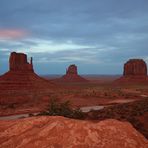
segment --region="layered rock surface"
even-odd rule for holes
[[[78,76],[77,66],[75,65],[70,65],[66,71],[66,73],[63,77],[62,75],[62,78],[58,79],[61,81],[66,82],[87,82],[87,80],[79,75]]]
[[[123,75],[126,76],[147,76],[147,66],[144,60],[140,59],[131,59],[125,63],[124,66],[124,71]]]
[[[32,58],[31,59],[30,64],[27,60],[27,55],[23,53],[20,53],[12,52],[9,59],[9,71],[4,74],[5,75],[0,76],[0,104],[10,103],[15,102],[22,102],[24,99],[21,98],[27,98],[27,92],[37,91],[37,89],[39,93],[40,91],[48,88],[49,89],[53,87],[55,85],[49,81],[42,78],[37,75],[34,71],[33,67]],[[23,95],[22,92],[25,92]],[[11,92],[14,91],[16,92]],[[26,97],[25,95],[26,93]]]
[[[19,71],[30,72],[28,71],[33,72],[32,57],[31,58],[30,63],[28,63],[27,59],[27,55],[23,53],[20,53],[12,52],[9,59],[9,63],[10,71]]]
[[[144,60],[140,59],[131,59],[124,64],[124,69],[123,76],[114,82],[121,83],[140,83],[147,84],[148,82],[147,70],[147,66]]]
[[[57,116],[49,117],[33,117],[24,119],[7,121],[0,121],[0,138],[1,148],[8,148],[6,147],[12,148],[17,147],[26,148],[32,148],[34,147],[39,148],[43,147],[64,148],[108,148],[148,148],[148,141],[127,122],[121,122],[113,119],[107,120],[102,121],[97,123],[89,121],[85,121],[75,120]]]

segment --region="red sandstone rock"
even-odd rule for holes
[[[78,76],[77,67],[76,65],[70,65],[66,71],[66,75],[64,75],[61,79],[60,77],[59,81],[66,82],[88,82],[88,81],[79,75]]]
[[[30,63],[27,62],[27,55],[22,53],[20,53],[12,52],[10,56],[9,62],[10,66],[9,68],[10,70],[0,77],[0,105],[3,104],[22,103],[24,103],[32,99],[29,98],[32,98],[37,99],[32,95],[32,91],[40,93],[41,90],[42,92],[55,86],[54,85],[54,84],[49,81],[44,79],[40,77],[34,72],[32,62],[32,57]]]
[[[148,148],[148,140],[144,138],[145,137],[135,130],[131,124],[127,122],[121,122],[113,119],[107,120],[102,121],[97,123],[96,122],[86,121],[75,120],[57,116],[49,117],[33,117],[24,119],[4,121],[0,121],[0,138],[1,148],[8,148],[6,147],[12,148],[16,147],[27,148],[39,148],[43,147],[64,148],[120,148]]]
[[[115,83],[130,84],[128,83],[148,84],[147,68],[147,66],[145,62],[143,61],[145,60],[139,59],[130,59],[129,61],[124,64],[124,69],[123,76],[116,80]]]
[[[29,64],[27,61],[27,55],[23,53],[20,53],[12,52],[10,56],[9,63],[10,71],[33,71],[32,59],[31,57],[31,61]]]
[[[124,71],[123,75],[126,76],[147,76],[147,66],[145,62],[143,61],[145,60],[139,59],[130,59],[129,61],[124,64]]]
[[[78,75],[77,68],[77,66],[75,65],[70,65],[66,71],[66,75]]]

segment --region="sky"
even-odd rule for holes
[[[71,64],[76,64],[78,67],[79,74],[123,74],[123,65],[128,59],[135,58],[142,58],[148,63],[148,0],[0,0],[0,75],[9,70],[8,63],[9,56],[12,51],[27,53],[28,58],[33,57],[34,68],[37,74],[64,74],[67,67]]]

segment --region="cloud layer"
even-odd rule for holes
[[[123,0],[95,0],[91,1],[81,0],[53,0],[13,0],[13,4],[8,0],[1,0],[0,5],[0,68],[0,73],[6,72],[7,68],[8,56],[11,51],[25,52],[34,57],[35,70],[40,74],[57,73],[64,73],[67,65],[74,63],[78,65],[80,73],[111,74],[117,74],[122,73],[122,65],[130,58],[142,58],[148,61],[148,48],[147,44],[148,38],[148,0]]]

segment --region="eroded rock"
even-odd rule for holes
[[[146,62],[144,60],[140,59],[131,59],[125,63],[124,66],[123,76],[116,80],[115,83],[118,84],[116,83],[121,84],[136,84],[134,83],[141,84],[148,84],[147,68]]]
[[[75,65],[70,65],[66,71],[66,75],[78,75],[77,68],[77,66]]]
[[[126,76],[147,76],[147,66],[144,60],[140,59],[130,59],[129,61],[124,64],[124,71],[123,75]]]
[[[55,85],[49,81],[42,78],[35,73],[33,67],[33,62],[31,57],[30,64],[27,60],[27,55],[23,53],[19,53],[13,52],[10,54],[9,63],[9,71],[4,74],[5,75],[0,76],[0,105],[6,104],[23,103],[37,99],[37,95],[36,97],[32,92],[40,94],[40,92],[47,91],[45,90],[50,89]]]
[[[12,52],[9,59],[9,67],[10,71],[32,71],[33,73],[33,69],[32,58],[31,56],[30,64],[27,60],[27,55],[23,53],[20,53]]]
[[[57,116],[51,117],[34,117],[23,119],[11,121],[0,121],[0,138],[1,148],[8,148],[6,147],[12,148],[17,147],[26,148],[31,148],[35,147],[38,148],[45,147],[49,147],[58,148],[56,147],[65,148],[77,148],[81,147],[86,148],[139,148],[148,148],[148,143],[147,139],[133,128],[131,124],[127,122],[122,122],[112,119],[99,122],[83,121],[79,120],[75,120]]]
[[[74,65],[70,65],[66,71],[66,74],[61,78],[58,80],[65,82],[88,82],[88,80],[87,80],[79,75],[78,76],[77,66],[73,64]]]

